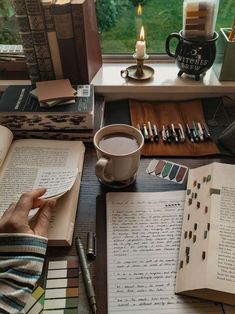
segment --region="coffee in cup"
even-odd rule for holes
[[[139,165],[141,153],[141,149],[144,143],[144,139],[143,136],[139,130],[131,126],[123,124],[113,124],[102,128],[94,135],[94,144],[96,149],[98,160],[95,167],[96,174],[100,181],[106,185],[113,187],[124,187],[130,185],[135,180]]]

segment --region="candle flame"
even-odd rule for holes
[[[145,35],[144,28],[142,25],[140,33],[140,41],[144,41],[145,39]]]
[[[138,5],[137,12],[137,16],[141,16],[142,14],[142,7],[140,3]]]

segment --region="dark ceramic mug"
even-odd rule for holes
[[[191,75],[195,75],[196,80],[200,80],[200,74],[204,74],[212,65],[215,59],[216,53],[216,45],[215,43],[218,38],[218,33],[214,32],[214,35],[212,39],[204,41],[198,41],[194,39],[188,39],[184,38],[182,34],[182,30],[178,33],[173,33],[168,36],[166,40],[165,47],[167,54],[171,57],[175,57],[176,63],[180,70],[178,74],[180,77],[184,73]],[[175,50],[175,53],[172,53],[170,49],[170,43],[173,38],[177,39],[178,43]]]

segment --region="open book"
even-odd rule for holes
[[[189,174],[186,197],[180,249],[176,285],[176,292],[191,296],[203,298],[235,305],[235,180],[235,165],[224,164],[220,163],[212,163],[212,164],[189,170]]]
[[[85,148],[83,143],[79,141],[65,141],[30,139],[26,139],[13,141],[13,135],[11,131],[5,127],[0,126],[0,217],[4,211],[10,204],[18,199],[22,192],[28,191],[40,186],[48,187],[47,196],[59,198],[53,212],[50,223],[49,234],[49,245],[60,245],[62,246],[71,245],[73,233],[82,172],[83,166]]]

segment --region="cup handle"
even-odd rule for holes
[[[172,38],[176,38],[176,39],[180,40],[180,37],[178,33],[172,33],[167,37],[165,45],[165,49],[167,53],[170,57],[174,57],[175,59],[175,53],[173,54],[170,50],[170,42]]]
[[[104,181],[108,183],[110,183],[114,181],[114,177],[112,175],[108,176],[105,174],[105,170],[108,164],[112,162],[110,159],[103,157],[101,157],[96,163],[95,168],[95,172],[97,177]]]

